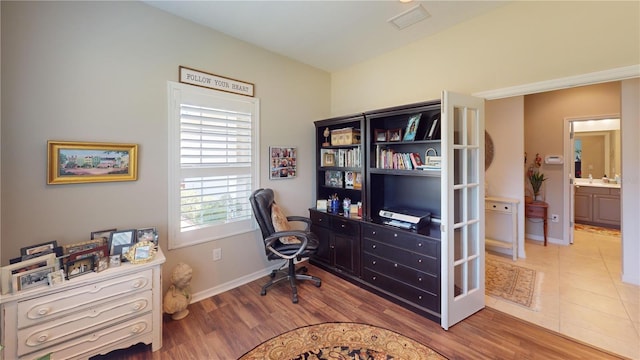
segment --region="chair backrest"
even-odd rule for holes
[[[254,191],[250,197],[250,201],[256,221],[257,221],[262,233],[263,239],[266,238],[275,232],[271,215],[271,209],[274,202],[274,193],[272,189],[259,189]]]

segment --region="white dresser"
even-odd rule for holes
[[[485,207],[487,226],[489,229],[488,222],[492,221],[492,215],[500,215],[508,217],[509,228],[505,229],[499,239],[497,237],[486,237],[485,240],[486,246],[491,247],[510,249],[513,260],[517,260],[518,254],[517,215],[517,208],[520,201],[516,199],[499,197],[485,197]]]
[[[52,359],[85,359],[98,354],[105,354],[113,350],[125,348],[138,343],[152,344],[152,351],[162,348],[162,265],[166,259],[159,248],[153,260],[144,264],[123,263],[118,267],[113,267],[100,272],[83,275],[54,286],[37,288],[17,293],[0,296],[1,316],[0,343],[5,346],[1,359],[34,359],[50,353]]]

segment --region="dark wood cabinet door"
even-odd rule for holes
[[[350,273],[357,276],[360,276],[360,245],[359,236],[346,235],[338,233],[334,233],[334,242],[335,246],[334,251],[335,266],[339,269]]]

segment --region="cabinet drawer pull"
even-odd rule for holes
[[[143,327],[138,325],[131,327],[131,332],[135,334],[140,333],[143,329]]]
[[[50,311],[50,308],[40,308],[39,310],[38,308],[37,314],[41,316],[47,315]]]
[[[372,265],[376,265],[377,262],[374,260],[373,262],[372,260]]]
[[[319,220],[318,218],[318,222],[322,222],[323,220],[321,217]]]
[[[396,263],[394,263],[394,267],[396,267],[397,269],[398,265],[397,263]]]
[[[341,227],[344,228],[347,226],[345,224],[341,224]]]
[[[418,282],[422,282],[422,277],[418,277]]]
[[[43,343],[47,341],[48,339],[48,335],[44,334],[43,334],[39,336],[38,335],[37,341],[41,343]]]
[[[139,288],[143,286],[144,284],[145,283],[141,280],[138,280],[136,281],[132,284],[134,288]]]
[[[418,247],[422,247],[424,245],[421,243],[422,242],[418,243]]]
[[[137,311],[142,309],[144,308],[144,304],[140,302],[136,302],[133,306],[133,309]]]
[[[374,244],[373,246],[372,244],[372,248],[375,249],[378,247]]]
[[[376,231],[374,231],[373,230],[372,235],[376,235]]]
[[[378,278],[375,276],[373,276],[372,279],[374,281]]]
[[[422,300],[422,296],[418,296],[418,299],[421,300]]]
[[[396,233],[394,233],[394,237],[398,237],[398,234]]]
[[[422,263],[422,259],[418,259],[418,263]]]

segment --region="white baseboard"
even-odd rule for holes
[[[282,262],[277,262],[277,263],[269,267],[233,280],[229,282],[221,284],[212,288],[192,294],[192,298],[190,303],[198,302],[202,300],[219,294],[267,276],[274,270],[279,268],[282,266]],[[265,281],[266,284],[266,278]]]
[[[550,237],[547,237],[547,242],[550,243],[558,245],[569,245],[563,239],[559,239]],[[542,242],[544,242],[544,237],[540,235],[537,235],[525,233],[525,238],[531,240]]]

